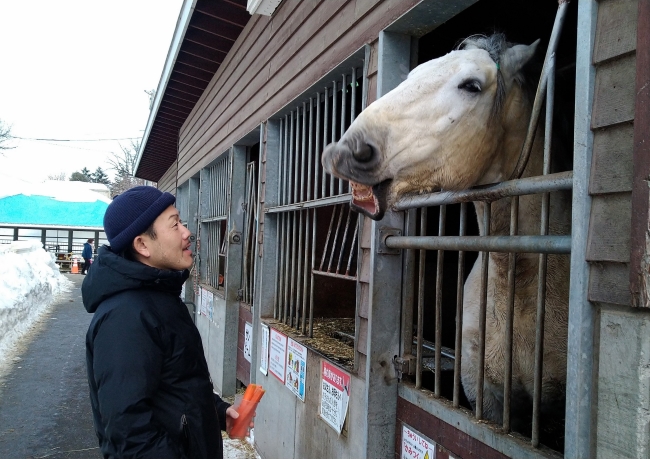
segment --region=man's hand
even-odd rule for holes
[[[238,418],[239,414],[233,406],[229,406],[226,411],[226,431],[229,435],[231,430],[234,423],[234,420]],[[248,428],[254,428],[254,423],[252,418]],[[253,412],[253,419],[255,415]]]

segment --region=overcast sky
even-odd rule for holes
[[[108,2],[81,0],[34,0],[28,1],[0,0],[0,119],[12,127],[12,136],[25,138],[82,140],[141,138],[149,116],[149,98],[145,91],[155,89],[158,84],[183,0],[115,0]],[[14,149],[6,150],[0,158],[0,172],[30,181],[43,181],[50,175],[64,172],[67,176],[85,166],[93,172],[99,165],[109,174],[107,160],[112,152],[120,152],[120,143],[129,146],[129,140],[113,141],[68,142],[13,140]]]

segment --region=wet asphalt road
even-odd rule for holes
[[[93,428],[85,366],[85,334],[92,315],[86,312],[81,301],[80,287],[84,276],[65,274],[74,284],[70,291],[59,296],[57,301],[43,317],[39,325],[25,336],[19,349],[14,356],[21,359],[9,364],[8,370],[0,373],[0,459],[100,459],[101,457]]]

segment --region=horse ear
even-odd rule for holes
[[[507,51],[501,55],[500,69],[506,78],[512,78],[534,55],[540,41],[539,39],[530,45],[516,45],[507,49]]]

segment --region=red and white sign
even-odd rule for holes
[[[285,382],[285,368],[286,360],[287,336],[272,328],[271,329],[270,338],[269,361],[269,371],[283,383]]]
[[[321,364],[321,392],[320,415],[323,420],[340,434],[344,424],[347,413],[350,391],[350,375],[337,367],[322,359]]]
[[[436,444],[404,424],[403,423],[402,438],[401,459],[435,459],[436,455]]]

